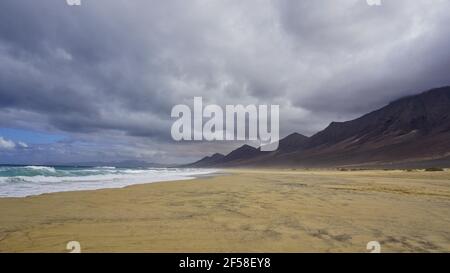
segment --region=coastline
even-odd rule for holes
[[[37,196],[43,194],[63,192],[84,191],[121,188],[132,185],[162,182],[191,180],[201,176],[217,172],[219,169],[177,168],[126,168],[104,167],[65,167],[43,166],[16,166],[10,167],[0,165],[0,198]]]
[[[131,185],[123,188],[51,193],[21,198],[0,198],[0,252],[68,252],[65,247],[68,241],[79,241],[83,252],[367,252],[366,245],[369,241],[379,241],[383,252],[450,252],[450,171],[432,173],[396,171],[354,171],[344,172],[325,170],[224,169],[216,173],[188,180]]]

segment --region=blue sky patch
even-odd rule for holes
[[[4,128],[0,128],[0,134],[3,138],[11,140],[17,142],[24,142],[28,144],[49,144],[57,142],[63,140],[66,136],[56,134],[52,134],[39,132],[28,130],[20,129]]]

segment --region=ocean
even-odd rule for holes
[[[130,185],[163,181],[182,180],[192,179],[199,175],[203,175],[216,172],[216,170],[183,168],[127,168],[105,167],[64,167],[42,166],[0,166],[0,197],[22,197],[42,194],[46,193],[70,191],[91,190],[109,188],[121,188]]]

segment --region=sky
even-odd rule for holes
[[[177,104],[192,104],[194,96],[202,96],[205,104],[259,104],[280,105],[280,121],[281,137],[296,132],[309,136],[325,128],[330,122],[349,120],[381,107],[402,96],[416,94],[435,87],[450,85],[450,0],[382,0],[382,6],[369,6],[365,0],[189,0],[154,1],[150,0],[81,0],[82,6],[68,6],[65,0],[0,0],[0,163],[33,164],[135,160],[166,163],[185,163],[216,152],[226,153],[243,143],[233,142],[174,142],[169,131],[174,120],[170,115],[172,107]]]

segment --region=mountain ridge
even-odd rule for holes
[[[310,167],[329,167],[382,165],[411,164],[441,161],[440,165],[450,166],[450,160],[445,159],[450,156],[450,86],[427,90],[419,94],[400,98],[379,109],[370,112],[355,119],[343,122],[332,122],[323,130],[310,137],[304,136],[298,133],[293,133],[280,140],[278,150],[271,152],[262,152],[257,148],[246,145],[242,146],[210,164],[206,164],[202,167],[254,167],[287,166]]]

